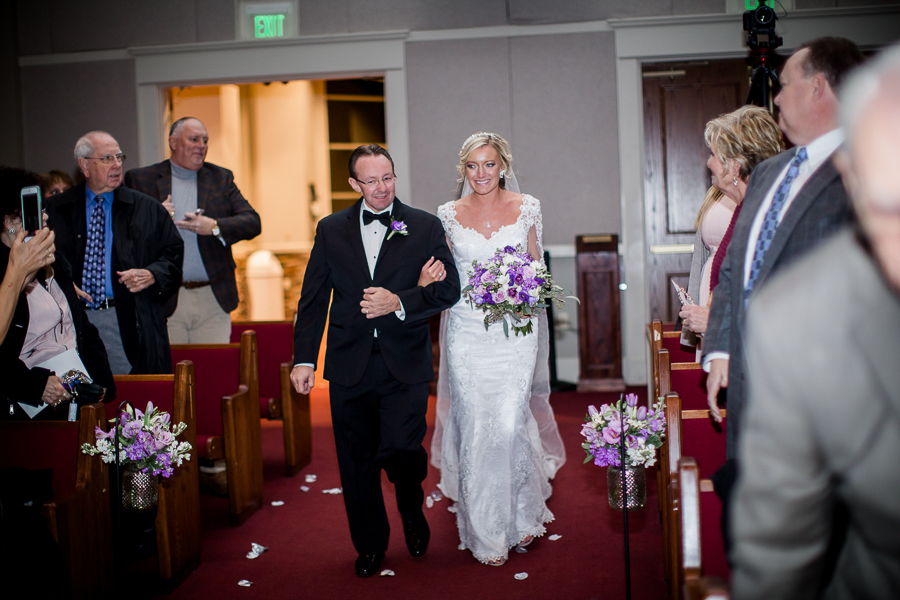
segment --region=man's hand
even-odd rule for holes
[[[443,280],[446,276],[446,271],[442,262],[432,257],[431,257],[422,268],[417,285],[421,287],[424,287],[434,282]]]
[[[706,332],[708,325],[708,321],[710,310],[709,308],[696,305],[685,305],[679,314],[682,319],[684,324],[692,331],[698,334],[702,334]]]
[[[212,235],[212,231],[216,220],[209,217],[192,213],[186,213],[183,220],[175,221],[176,228],[192,231],[198,235]]]
[[[730,359],[713,359],[710,363],[710,371],[707,379],[708,405],[715,422],[722,423],[722,416],[717,403],[717,399],[720,389],[728,387],[728,372]]]
[[[76,285],[73,282],[73,286],[76,292],[76,296],[88,304],[93,303],[93,300],[91,296],[82,290]]]
[[[155,279],[153,275],[149,270],[143,269],[131,269],[124,271],[116,271],[120,277],[118,282],[125,285],[130,292],[135,293],[142,291],[155,283]]]
[[[397,295],[381,287],[364,288],[364,297],[360,304],[362,312],[370,319],[386,315],[397,311],[401,309],[401,304]]]
[[[315,383],[315,378],[314,369],[311,367],[303,365],[297,365],[292,370],[290,377],[292,383],[296,391],[301,394],[309,394]]]
[[[171,194],[169,194],[166,199],[162,204],[163,206],[169,213],[173,220],[175,219],[175,209]]]

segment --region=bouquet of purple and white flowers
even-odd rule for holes
[[[182,465],[184,460],[190,460],[191,443],[185,442],[178,442],[176,438],[186,427],[185,423],[179,423],[170,430],[170,415],[155,408],[152,402],[148,402],[145,412],[129,407],[127,412],[121,414],[118,425],[106,433],[98,426],[95,431],[97,439],[96,446],[85,443],[82,447],[83,454],[99,455],[106,464],[116,462],[115,451],[116,428],[119,433],[119,461],[122,465],[133,463],[143,472],[168,478],[173,474],[174,468]]]
[[[468,273],[468,285],[462,289],[462,294],[473,307],[481,307],[485,314],[484,322],[486,330],[492,323],[502,322],[505,335],[510,335],[506,315],[512,320],[514,333],[526,335],[533,331],[531,317],[538,314],[539,309],[546,308],[552,300],[558,309],[563,306],[564,298],[579,299],[553,281],[547,268],[539,261],[532,258],[521,246],[507,246],[497,250],[493,256],[483,263],[472,261],[472,269]]]
[[[620,443],[623,432],[622,412],[624,411],[624,427],[626,454],[626,466],[652,466],[656,460],[656,449],[661,447],[665,429],[665,403],[663,397],[649,409],[645,406],[637,407],[638,397],[634,394],[628,394],[624,399],[620,398],[614,405],[606,404],[602,405],[599,411],[591,404],[581,433],[587,440],[582,445],[586,453],[585,464],[593,459],[594,464],[601,467],[611,466],[620,467]]]

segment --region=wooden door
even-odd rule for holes
[[[643,91],[645,146],[645,182],[644,186],[646,239],[649,246],[648,265],[650,300],[650,318],[670,322],[676,320],[680,305],[671,280],[688,287],[695,219],[710,184],[710,173],[706,166],[709,151],[704,142],[704,131],[707,122],[721,114],[732,111],[744,104],[749,88],[749,70],[743,59],[683,63],[648,63],[643,66]]]

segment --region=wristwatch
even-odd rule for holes
[[[213,236],[218,237],[219,237],[221,232],[216,220],[214,220],[213,227],[211,232]]]

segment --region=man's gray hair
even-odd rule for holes
[[[841,109],[841,123],[847,137],[847,149],[852,153],[853,141],[859,120],[865,113],[869,105],[879,93],[886,93],[897,98],[897,106],[900,106],[900,43],[889,47],[852,73],[843,87],[840,99]]]
[[[110,134],[104,131],[96,130],[87,133],[77,140],[74,150],[74,155],[77,160],[90,157],[94,154],[93,138],[98,135],[105,135],[112,137]]]

